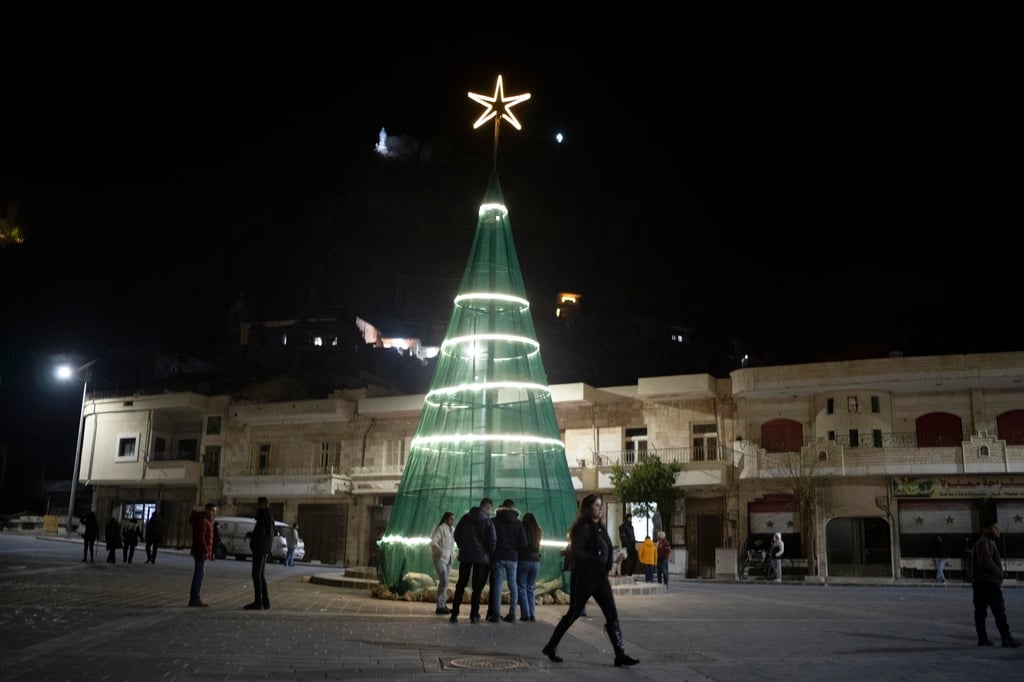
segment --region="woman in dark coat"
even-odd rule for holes
[[[605,628],[613,647],[616,667],[631,666],[640,662],[625,653],[617,611],[608,575],[612,567],[612,544],[602,520],[603,514],[603,501],[598,495],[590,494],[583,498],[578,515],[569,532],[570,542],[567,552],[567,558],[571,564],[570,601],[568,613],[561,618],[543,652],[552,662],[562,662],[556,651],[559,642],[569,628],[579,618],[589,598],[593,597],[601,609],[606,621]]]
[[[116,550],[122,547],[122,535],[121,526],[116,517],[111,517],[107,523],[105,530],[105,541],[107,549],[107,563],[116,563]]]

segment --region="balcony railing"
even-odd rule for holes
[[[221,476],[311,476],[334,475],[345,475],[339,467],[333,466],[309,465],[288,465],[261,467],[255,466],[230,466],[221,464]]]
[[[600,451],[594,454],[590,463],[585,459],[576,462],[582,467],[590,466],[607,467],[618,465],[629,467],[642,463],[651,456],[656,456],[661,462],[686,464],[704,462],[720,462],[731,463],[735,461],[735,454],[732,449],[722,445],[711,447],[649,448],[645,450]]]
[[[199,461],[198,453],[193,451],[158,451],[150,453],[147,457],[147,462],[191,461]]]
[[[861,431],[854,440],[849,433],[837,433],[834,439],[828,440],[804,437],[801,441],[798,449],[788,442],[751,440],[756,446],[770,452],[795,452],[802,448],[808,448],[824,444],[838,446],[846,449],[869,448],[899,449],[904,448],[949,447],[960,447],[965,442],[970,441],[972,433],[940,433],[890,432],[878,434]],[[1008,442],[1017,442],[1012,434],[1003,434]]]

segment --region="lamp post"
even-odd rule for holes
[[[74,514],[77,483],[81,459],[84,428],[84,408],[86,399],[88,383],[88,374],[81,374],[98,360],[94,359],[75,369],[67,365],[63,365],[57,368],[56,374],[58,378],[65,381],[74,378],[80,378],[83,382],[82,398],[79,416],[78,432],[75,450],[75,455],[70,489],[69,506],[65,533],[70,536]]]

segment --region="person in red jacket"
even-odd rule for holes
[[[218,511],[218,505],[211,502],[206,504],[202,511],[194,510],[189,519],[193,529],[191,552],[194,562],[194,571],[191,585],[189,602],[188,607],[208,607],[206,603],[201,600],[201,589],[205,571],[205,563],[213,556],[213,523]]]

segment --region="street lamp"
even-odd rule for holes
[[[79,425],[71,483],[68,514],[65,532],[70,536],[75,507],[76,490],[82,451],[82,444],[85,418],[84,409],[89,376],[86,370],[99,360],[93,359],[74,370],[68,365],[62,365],[57,368],[56,373],[57,378],[63,381],[79,378],[83,381],[82,399],[79,417]]]

